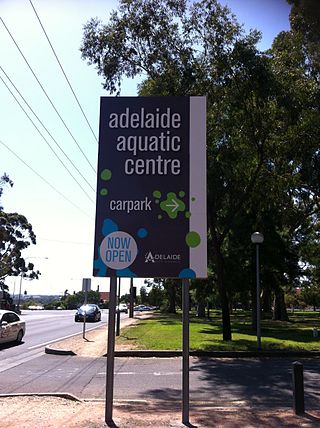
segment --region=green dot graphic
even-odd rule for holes
[[[188,218],[192,217],[191,216],[191,212],[190,211],[186,211],[185,213],[185,217]]]
[[[185,239],[188,246],[192,248],[194,248],[198,246],[200,244],[201,240],[200,235],[196,232],[192,231],[187,234]]]
[[[101,173],[101,179],[105,181],[109,181],[110,180],[112,176],[112,172],[108,169],[104,169]]]
[[[157,198],[161,198],[161,192],[159,191],[154,191],[153,194],[154,197]]]
[[[104,188],[102,189],[101,189],[100,193],[102,196],[106,196],[108,193],[108,189]]]
[[[185,196],[185,192],[184,191],[180,191],[179,193],[179,197],[182,198]]]

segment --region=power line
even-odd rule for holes
[[[67,197],[48,181],[43,177],[36,171],[18,155],[11,149],[1,140],[0,139],[0,144],[1,144],[12,154],[18,159],[28,168],[43,181],[52,189],[62,197],[74,207],[85,215],[89,218],[91,218],[91,216],[80,208],[80,207],[75,204]]]
[[[0,69],[4,74],[11,84],[15,89],[25,103],[46,131],[51,138],[71,164],[76,170],[83,179],[92,190],[95,191],[95,190],[87,180],[87,179],[81,172],[62,148],[50,132],[29,104],[16,86],[12,80],[5,71],[1,65],[0,64]],[[10,92],[13,95],[6,84],[5,84],[7,88]],[[3,81],[2,77],[1,80]]]
[[[77,141],[73,135],[60,114],[50,98],[46,91],[33,70],[19,46],[8,28],[1,17],[0,18],[0,19],[2,23],[19,52],[22,57],[42,90],[49,102],[61,121],[71,137],[84,157],[91,168],[96,174],[96,171],[85,154]]]
[[[41,27],[49,44],[54,55],[66,80],[71,91],[83,115],[96,141],[97,142],[98,142],[97,138],[93,130],[85,113],[75,93],[67,76],[60,62],[53,46],[42,23],[38,14],[31,0],[29,0],[30,3],[38,20]]]
[[[82,190],[91,202],[95,202],[93,200],[88,194],[78,181],[69,170],[67,167],[51,146],[50,144],[41,132],[37,126],[28,114],[19,101],[15,96],[2,77],[0,75],[0,78],[15,100],[26,115],[36,129],[40,135],[45,141],[46,143],[59,161]]]
[[[79,245],[84,245],[89,246],[87,245],[92,245],[92,243],[86,242],[69,241],[63,240],[59,240],[46,238],[37,236],[37,241],[46,241],[60,243],[64,244]]]

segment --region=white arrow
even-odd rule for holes
[[[169,207],[173,207],[172,212],[176,211],[179,206],[179,205],[174,199],[170,200],[174,203],[172,204],[168,204],[165,206]]]

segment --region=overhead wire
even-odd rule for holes
[[[97,172],[96,171],[87,157],[79,144],[71,132],[69,128],[58,111],[51,99],[38,78],[19,46],[17,42],[15,40],[12,34],[6,25],[3,19],[0,16],[0,19],[3,25],[19,52],[22,57],[42,90],[49,102],[63,124],[65,128],[75,143],[82,154],[93,171],[95,173]]]
[[[42,126],[46,131],[51,138],[58,147],[63,154],[68,160],[70,163],[91,189],[95,192],[95,190],[88,181],[87,179],[77,167],[74,163],[59,144],[48,129],[44,124],[36,113],[19,90],[12,80],[8,75],[1,65],[0,64],[0,69],[14,88],[28,107],[33,114],[37,119]],[[6,86],[8,90],[8,86],[6,85]],[[10,93],[12,94],[11,90]]]
[[[44,182],[52,189],[58,194],[75,208],[91,219],[91,216],[80,207],[74,203],[66,196],[61,192],[53,185],[35,170],[25,161],[17,154],[6,144],[0,139],[0,144],[1,144],[12,154],[18,159],[29,169]]]
[[[51,42],[47,33],[37,12],[31,0],[28,1],[31,5],[40,25],[48,42],[53,53],[65,78],[72,93],[87,123],[96,142],[98,142],[98,140],[83,109],[73,88],[69,80],[61,63]]]
[[[58,160],[61,163],[68,173],[78,185],[82,190],[89,200],[94,203],[94,200],[90,197],[86,191],[79,182],[73,175],[61,159],[56,153],[50,144],[42,133],[29,115],[9,87],[4,80],[0,74],[0,78],[6,87],[20,107],[28,118],[49,147],[50,149]]]

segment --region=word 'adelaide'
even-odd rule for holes
[[[131,128],[152,129],[163,128],[161,129],[176,128],[174,129],[180,128],[181,124],[181,117],[179,113],[172,113],[169,107],[165,111],[161,113],[159,108],[155,108],[155,112],[145,112],[145,108],[142,107],[139,112],[131,112],[128,106],[123,113],[111,113],[109,119],[109,128],[117,128],[126,129]]]

